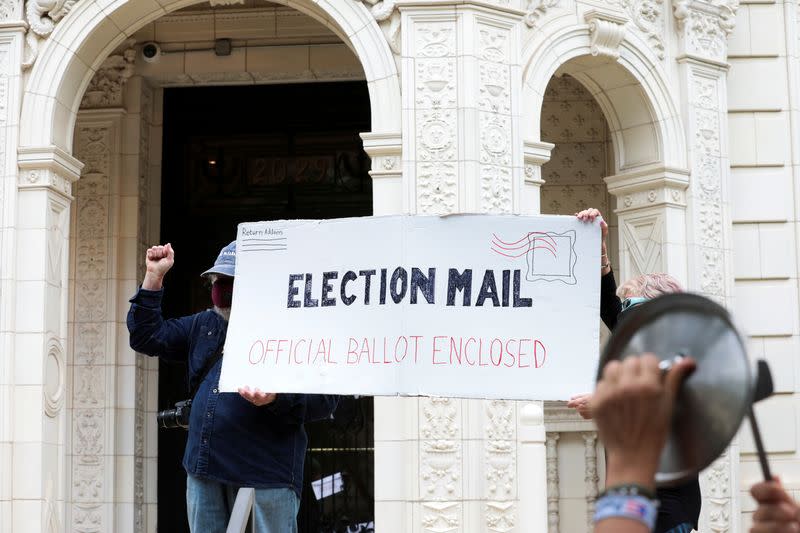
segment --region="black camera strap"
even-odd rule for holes
[[[193,399],[198,389],[207,376],[210,371],[223,356],[223,346],[220,346],[214,354],[206,360],[205,364],[201,370],[196,376],[200,376],[193,381],[190,379],[190,391],[189,398]]]

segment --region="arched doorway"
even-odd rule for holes
[[[72,239],[61,257],[64,270],[54,269],[57,285],[64,287],[63,300],[48,299],[53,324],[48,329],[64,331],[67,360],[66,408],[54,405],[52,419],[60,428],[46,459],[52,472],[64,471],[64,487],[57,497],[64,503],[53,512],[68,529],[87,531],[139,531],[155,529],[157,513],[158,434],[154,425],[158,380],[157,367],[130,352],[124,325],[125,302],[141,277],[141,249],[159,238],[162,192],[153,176],[160,176],[161,137],[162,133],[160,87],[136,70],[142,65],[137,46],[127,40],[140,28],[191,2],[175,3],[164,8],[152,3],[130,0],[101,12],[95,4],[77,4],[42,49],[29,77],[23,101],[20,166],[33,176],[38,172],[62,181],[68,199],[71,190],[76,200],[53,210],[52,229],[67,236],[72,213]],[[395,64],[383,34],[366,8],[354,2],[342,6],[310,1],[293,3],[293,10],[327,29],[355,60],[361,85],[360,93],[366,113],[367,149],[372,135],[381,136],[381,157],[399,157],[399,85]],[[309,68],[313,81],[350,78]],[[48,194],[41,189],[20,191],[20,203]],[[208,84],[237,82],[230,76],[201,78],[193,79]],[[400,180],[399,172],[387,172],[382,178]],[[284,78],[254,80],[250,75],[250,82],[281,82]],[[392,206],[393,199],[381,198],[381,206]],[[80,176],[72,189],[68,184]]]

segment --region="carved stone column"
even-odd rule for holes
[[[558,442],[560,435],[558,432],[548,432],[546,439],[546,462],[547,484],[547,515],[548,533],[559,533],[559,524],[560,520],[559,511],[559,501],[560,497],[559,480],[558,451]]]
[[[15,531],[12,514],[15,488],[12,474],[14,470],[13,449],[16,434],[14,417],[15,367],[20,368],[23,358],[20,352],[20,363],[15,365],[18,353],[15,349],[15,326],[16,322],[15,279],[18,258],[16,252],[17,204],[17,162],[14,153],[19,140],[18,126],[21,107],[21,65],[24,46],[25,25],[23,19],[21,2],[14,0],[0,1],[0,472],[4,473],[0,482],[0,531]],[[40,384],[38,372],[34,366],[33,380]],[[28,373],[20,372],[27,380]],[[40,418],[44,415],[40,411],[36,416]],[[41,506],[41,497],[35,505]]]
[[[727,134],[726,76],[727,72],[727,37],[733,28],[738,0],[711,1],[680,0],[674,4],[674,14],[679,32],[680,50],[678,58],[683,104],[682,111],[690,156],[691,176],[687,193],[688,227],[688,286],[724,304],[729,303],[732,291],[729,185],[730,179]],[[728,452],[717,460],[701,477],[704,499],[701,529],[719,532],[739,532],[738,447],[735,441]]]
[[[145,433],[155,430],[154,418],[145,406],[147,391],[155,398],[157,394],[150,370],[155,366],[128,348],[125,321],[126,307],[122,304],[133,293],[142,275],[143,246],[151,238],[147,234],[150,156],[150,132],[153,120],[153,91],[139,78],[130,79],[133,55],[128,52],[108,58],[90,83],[76,122],[74,154],[86,164],[76,187],[71,254],[73,258],[70,330],[73,380],[71,410],[73,429],[68,462],[73,481],[67,521],[74,530],[90,532],[96,531],[141,532],[146,530],[146,499],[144,482],[147,475],[155,476],[155,452],[146,450]]]
[[[587,511],[587,532],[593,528],[597,497],[599,492],[598,485],[599,480],[597,458],[597,442],[598,436],[596,431],[581,433],[584,443],[585,475]]]
[[[409,186],[409,195],[404,201],[404,211],[421,214],[446,214],[462,212],[504,213],[532,212],[537,208],[539,176],[525,174],[519,123],[521,77],[519,32],[524,11],[512,8],[520,3],[516,1],[500,6],[483,2],[423,5],[419,3],[396,2],[401,13],[403,112],[403,175]],[[519,517],[517,411],[523,403],[432,398],[419,399],[419,501],[414,519],[423,532],[463,531],[516,532]],[[533,147],[540,162],[546,160],[549,144]]]

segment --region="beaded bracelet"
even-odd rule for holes
[[[653,531],[657,517],[657,504],[654,500],[641,496],[635,496],[613,495],[608,494],[596,500],[596,508],[593,522],[597,523],[605,519],[618,518],[622,518],[634,520],[639,522],[646,526],[649,530]]]
[[[606,488],[599,493],[598,498],[608,495],[623,496],[641,496],[652,500],[656,500],[656,493],[651,489],[639,484],[628,483],[624,484],[620,484],[611,486]]]

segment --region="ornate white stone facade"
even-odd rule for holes
[[[203,6],[180,0],[0,0],[0,473],[0,531],[155,532],[155,507],[157,366],[128,350],[123,302],[142,276],[139,258],[146,243],[158,241],[162,86],[364,79],[368,83],[373,131],[361,133],[372,167],[374,213],[567,213],[589,204],[604,208],[612,225],[612,260],[620,278],[661,269],[732,308],[750,337],[752,354],[771,361],[778,394],[759,408],[768,449],[789,490],[800,491],[797,421],[798,363],[798,213],[800,209],[800,8],[788,0],[476,0],[467,2],[384,0],[215,0]],[[558,404],[426,398],[375,400],[376,518],[379,532],[585,532],[603,474],[602,454],[591,426]],[[745,490],[759,475],[747,430],[703,476],[703,531],[745,532],[753,508]],[[245,51],[223,58],[185,48],[184,42],[211,42],[219,36],[247,41]],[[156,63],[142,62],[139,45],[157,37],[170,57]],[[289,42],[295,51],[278,54],[262,48]]]

